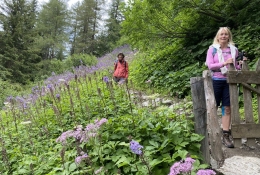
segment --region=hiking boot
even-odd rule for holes
[[[230,141],[229,133],[223,133],[222,139],[222,143],[228,148],[234,148],[234,146],[231,140]]]
[[[231,131],[231,130],[228,131],[230,132],[229,137],[230,141],[233,142],[233,137]]]

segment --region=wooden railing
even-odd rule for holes
[[[260,138],[260,122],[259,124],[260,118],[260,62],[259,60],[255,71],[249,71],[249,69],[246,62],[244,63],[241,71],[236,71],[233,65],[230,66],[229,71],[227,77],[227,82],[229,83],[230,89],[231,116],[232,122],[232,135],[234,139],[234,143],[235,147],[240,146],[241,144],[241,138],[247,138],[247,146],[255,146],[255,138]],[[239,106],[238,83],[242,88],[243,97],[244,117],[244,121],[241,121],[239,110]],[[258,110],[255,114],[253,111],[252,96],[255,95],[257,99]],[[258,123],[255,123],[254,116],[258,116]]]

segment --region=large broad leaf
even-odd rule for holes
[[[173,154],[172,159],[173,160],[174,160],[178,157],[181,157],[181,159],[185,159],[188,153],[188,151],[184,150],[179,150]]]
[[[118,167],[119,168],[123,166],[131,164],[130,163],[130,161],[127,157],[123,156],[116,162],[116,164]]]
[[[74,163],[70,164],[69,168],[69,172],[73,172],[77,167],[78,166]]]
[[[161,163],[162,161],[163,163],[163,160],[157,159],[153,159],[150,163],[151,168],[152,168],[157,165]]]
[[[156,142],[152,140],[150,140],[149,143],[155,147],[158,148],[159,146],[158,142]]]

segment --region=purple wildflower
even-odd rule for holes
[[[144,147],[141,145],[136,141],[132,140],[130,143],[130,148],[132,152],[138,155],[141,155],[142,154],[142,150],[140,150]]]
[[[95,130],[97,129],[96,125],[92,123],[91,123],[87,125],[85,129],[86,131],[90,131]]]
[[[101,120],[95,122],[95,124],[99,127],[108,121],[106,118],[102,118]]]
[[[56,142],[60,142],[64,144],[66,143],[66,139],[69,137],[73,136],[74,132],[73,130],[69,130],[61,134],[61,136],[59,136],[56,140]]]
[[[80,143],[85,142],[86,142],[91,138],[96,137],[98,130],[103,123],[107,122],[107,119],[103,118],[100,120],[96,120],[94,124],[92,123],[88,124],[84,129],[82,126],[83,125],[79,125],[73,130],[69,130],[61,134],[61,136],[57,138],[56,142],[62,142],[60,143],[65,144],[67,138],[72,137],[79,141]]]
[[[178,175],[180,172],[180,164],[182,163],[179,162],[175,162],[177,163],[174,163],[170,169],[170,173],[167,175]]]
[[[106,75],[104,78],[103,76],[103,81],[106,83],[110,82],[109,81],[109,79]]]
[[[199,170],[197,173],[197,175],[216,175],[216,173],[212,170],[208,169],[204,169],[206,170]]]
[[[75,162],[76,164],[80,164],[82,160],[84,160],[89,157],[88,156],[85,152],[84,154],[83,154],[80,156],[76,157]]]
[[[186,173],[191,172],[193,164],[195,161],[195,160],[189,157],[187,157],[183,163],[181,163],[180,167],[180,171],[184,173]]]
[[[60,94],[56,94],[56,97],[59,101],[60,99]]]
[[[49,84],[48,83],[47,88],[51,89],[52,88],[52,84]]]
[[[185,161],[178,162],[174,163],[174,165],[170,168],[170,172],[169,175],[176,175],[182,173],[187,173],[191,172],[193,165],[193,164],[195,161],[195,160],[189,157],[188,156],[185,160]]]

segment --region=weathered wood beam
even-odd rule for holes
[[[233,138],[260,138],[260,124],[232,124],[232,134]]]
[[[247,85],[246,83],[243,83],[243,93],[244,105],[244,109],[245,121],[247,124],[250,123],[254,123],[253,113],[252,100],[252,93],[250,89],[244,86],[244,84]],[[256,140],[252,139],[247,138],[247,146],[255,146],[255,141]],[[246,61],[244,61],[242,67],[242,71],[248,71],[249,69],[249,68]],[[251,87],[250,85],[247,86]]]
[[[244,87],[254,92],[259,95],[260,95],[260,90],[257,89],[252,87],[252,86],[249,85],[245,83],[241,83],[243,86]]]
[[[210,164],[210,159],[209,144],[207,126],[207,121],[206,104],[204,88],[204,79],[201,77],[192,77],[190,80],[192,96],[193,104],[193,109],[195,124],[195,131],[196,133],[204,136],[204,138],[201,142],[201,147],[200,149],[202,153],[204,159],[204,163]]]
[[[260,96],[259,94],[257,98],[258,104],[258,122],[260,125]],[[257,71],[260,75],[260,60],[259,58],[257,64],[256,69],[256,73]],[[260,91],[260,85],[257,85],[256,89],[259,91]]]
[[[256,84],[260,84],[260,73],[256,71],[229,71],[227,75],[227,82],[230,83],[243,83]]]
[[[213,86],[212,82],[211,73],[209,70],[204,70],[203,73],[204,83],[205,97],[207,105],[207,125],[208,123],[207,129],[209,132],[209,136],[211,148],[211,154],[213,159],[218,162],[218,166],[221,166],[222,161],[223,163],[224,155],[222,149],[221,135],[222,135],[221,129],[218,122],[217,109],[216,100],[215,102]]]

